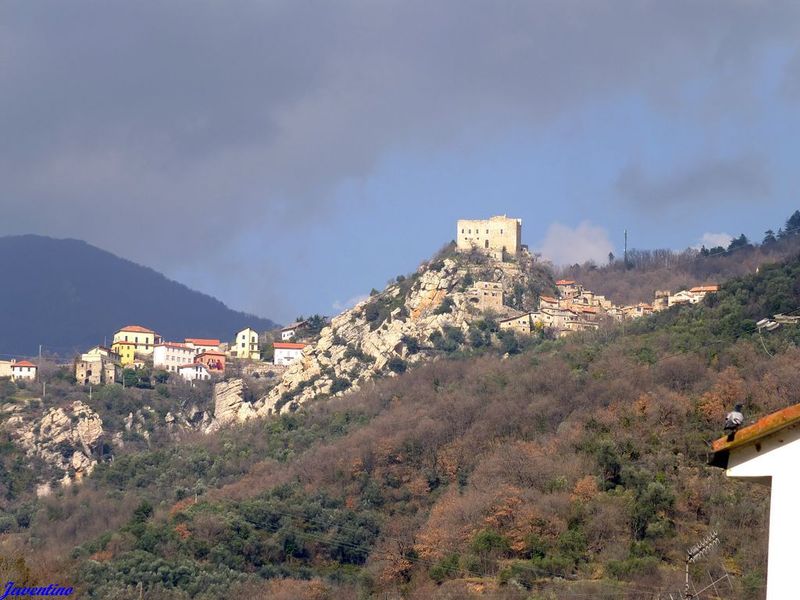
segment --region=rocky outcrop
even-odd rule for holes
[[[465,293],[471,281],[488,280],[500,283],[506,296],[519,304],[519,308],[533,308],[538,295],[531,293],[533,259],[528,255],[516,263],[506,263],[483,257],[457,255],[427,263],[411,278],[389,285],[385,290],[332,319],[330,325],[322,330],[318,341],[305,349],[302,358],[289,366],[276,386],[256,404],[256,412],[261,415],[290,410],[322,394],[337,394],[349,389],[355,389],[378,373],[391,375],[407,365],[436,355],[431,348],[431,335],[448,327],[460,329],[466,336],[471,322],[484,316],[468,299]]]
[[[214,419],[205,427],[204,431],[209,432],[216,431],[220,427],[227,424],[245,421],[257,415],[255,407],[244,399],[244,383],[242,379],[234,379],[224,382],[215,383],[213,392],[214,408]]]
[[[51,407],[38,420],[26,421],[19,417],[17,421],[9,420],[6,425],[29,456],[35,456],[64,473],[62,484],[67,485],[89,474],[97,463],[98,451],[104,432],[101,417],[88,406],[77,400],[67,407]]]

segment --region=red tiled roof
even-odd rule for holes
[[[199,357],[208,356],[226,356],[225,353],[217,351],[209,350],[210,351],[205,351],[198,356],[199,359]]]
[[[302,349],[307,346],[307,344],[301,343],[277,342],[274,342],[273,347],[276,349]]]
[[[556,285],[574,285],[576,281],[572,280],[558,280],[557,282],[556,280]]]
[[[590,307],[586,306],[588,307],[582,307],[581,309],[583,313],[597,314],[599,310],[595,307]]]
[[[540,300],[543,301],[550,303],[555,303],[559,302],[555,298],[548,296],[542,296],[541,295]]]
[[[715,284],[710,285],[692,287],[689,291],[692,292],[716,292],[719,290],[719,286]]]
[[[189,344],[190,343],[197,345],[204,346],[220,346],[220,340],[216,339],[189,338],[185,338],[185,343]]]
[[[800,421],[800,404],[796,404],[770,414],[760,419],[751,425],[739,429],[733,436],[725,436],[716,440],[712,444],[712,456],[709,463],[715,466],[726,468],[729,453],[732,449],[747,445]]]
[[[28,361],[23,360],[12,364],[11,366],[12,368],[19,367],[32,367],[36,368],[36,365]]]
[[[135,325],[129,325],[120,329],[119,331],[122,331],[138,333],[145,333],[154,334],[154,331],[141,326]]]

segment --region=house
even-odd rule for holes
[[[780,600],[797,597],[797,542],[800,537],[800,522],[797,518],[797,507],[800,503],[800,472],[797,468],[800,458],[800,403],[765,416],[754,423],[713,442],[709,464],[725,469],[727,477],[749,479],[760,484],[771,486],[766,600]]]
[[[281,329],[281,340],[285,341],[295,338],[302,329],[306,329],[308,325],[307,319],[302,321],[298,321],[287,326]]]
[[[11,368],[11,377],[12,381],[27,380],[35,380],[37,375],[37,366],[29,361],[24,360],[20,361],[12,361]]]
[[[521,334],[530,334],[532,330],[531,315],[530,313],[525,313],[499,320],[498,323],[500,330],[511,330]]]
[[[193,363],[196,355],[196,349],[185,344],[170,342],[156,344],[153,353],[153,367],[157,369],[163,369],[170,372],[178,372],[178,368],[182,365]]]
[[[539,300],[539,309],[559,309],[559,301],[555,298],[548,296],[541,296]]]
[[[501,284],[496,282],[478,281],[465,294],[468,301],[481,310],[502,310],[504,305],[504,292]]]
[[[669,301],[671,294],[669,290],[656,290],[654,295],[653,310],[659,312],[665,310],[670,306]]]
[[[719,286],[716,284],[711,284],[709,285],[697,286],[690,288],[689,292],[693,297],[694,303],[698,303],[702,301],[708,293],[715,293],[719,291]]]
[[[208,351],[220,351],[220,340],[216,339],[194,338],[185,338],[185,345],[195,349],[196,353],[200,354],[200,353]]]
[[[457,221],[456,244],[457,251],[468,252],[474,249],[478,249],[501,261],[506,255],[517,256],[522,251],[521,238],[521,219],[509,218],[505,215],[500,216],[494,216],[486,220],[468,220],[462,219]]]
[[[632,318],[637,318],[649,315],[653,313],[653,308],[650,304],[642,303],[637,303],[639,304],[626,306],[622,307],[622,312],[625,317]]]
[[[226,357],[225,353],[218,351],[210,350],[199,354],[196,358],[196,362],[206,365],[209,371],[219,373],[225,373]]]
[[[181,378],[187,381],[196,381],[209,380],[211,376],[205,364],[199,363],[186,363],[188,364],[181,365],[177,367],[177,371]]]
[[[229,355],[234,358],[248,359],[255,360],[260,360],[259,336],[257,332],[251,328],[245,328],[237,333],[234,341],[229,348]]]
[[[119,356],[111,352],[107,354],[92,354],[91,351],[82,355],[75,363],[75,376],[78,384],[87,385],[93,385],[110,384],[122,381],[122,368],[119,362]]]
[[[112,351],[120,356],[120,364],[123,366],[133,365],[136,361],[135,354],[136,343],[132,341],[117,341],[112,344]]]
[[[135,352],[148,355],[153,353],[155,345],[162,342],[161,336],[149,329],[138,325],[129,325],[124,327],[115,333],[113,339],[114,343],[122,341],[135,343]]]
[[[562,298],[573,298],[580,295],[584,291],[583,286],[579,285],[573,280],[562,279],[556,281],[556,286]]]
[[[11,367],[14,361],[10,361],[0,360],[0,378],[6,377],[10,378],[12,374]]]
[[[286,365],[290,364],[302,356],[303,350],[308,344],[287,342],[276,342],[273,344],[274,352],[274,359],[273,361],[275,365]]]
[[[109,348],[101,345],[99,345],[92,348],[81,355],[82,360],[90,361],[97,357],[104,357],[119,362],[121,356],[114,351],[113,348]]]

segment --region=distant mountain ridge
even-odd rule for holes
[[[182,340],[186,337],[218,338],[224,341],[231,339],[239,329],[249,326],[259,331],[268,330],[277,325],[271,320],[232,310],[213,297],[193,290],[155,271],[76,239],[57,239],[36,235],[0,236],[0,254],[9,266],[0,295],[0,359],[10,355],[29,356],[37,352],[40,343],[46,351],[66,356],[76,351],[110,339],[115,331],[125,325],[140,324],[156,330],[166,339]]]

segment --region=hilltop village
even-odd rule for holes
[[[462,295],[438,285],[410,311],[409,318],[414,320],[425,314],[446,314],[457,298],[474,318],[484,316],[496,322],[499,331],[527,337],[538,333],[559,337],[582,331],[598,329],[603,323],[638,318],[681,304],[696,304],[719,287],[715,285],[698,286],[672,294],[669,290],[656,290],[653,302],[619,306],[572,280],[557,280],[549,293],[538,293],[529,310],[520,310],[521,303],[513,301],[514,290],[507,282],[519,280],[521,262],[533,263],[538,259],[521,242],[522,220],[501,215],[482,220],[458,220],[454,249],[457,255],[488,261],[480,279],[468,273],[462,277]],[[76,356],[73,363],[75,382],[79,385],[126,384],[125,372],[149,369],[161,379],[175,377],[187,382],[225,379],[232,365],[236,366],[235,375],[260,373],[267,367],[272,375],[278,375],[297,364],[324,336],[322,330],[330,325],[329,319],[316,316],[308,320],[300,320],[277,331],[260,333],[249,327],[236,332],[231,341],[188,337],[182,340],[166,340],[154,330],[142,325],[126,325],[115,332],[110,347],[98,345]],[[31,360],[0,361],[0,376],[16,381],[37,380],[38,365]],[[387,319],[405,320],[398,306]],[[370,301],[352,309],[367,312]]]

